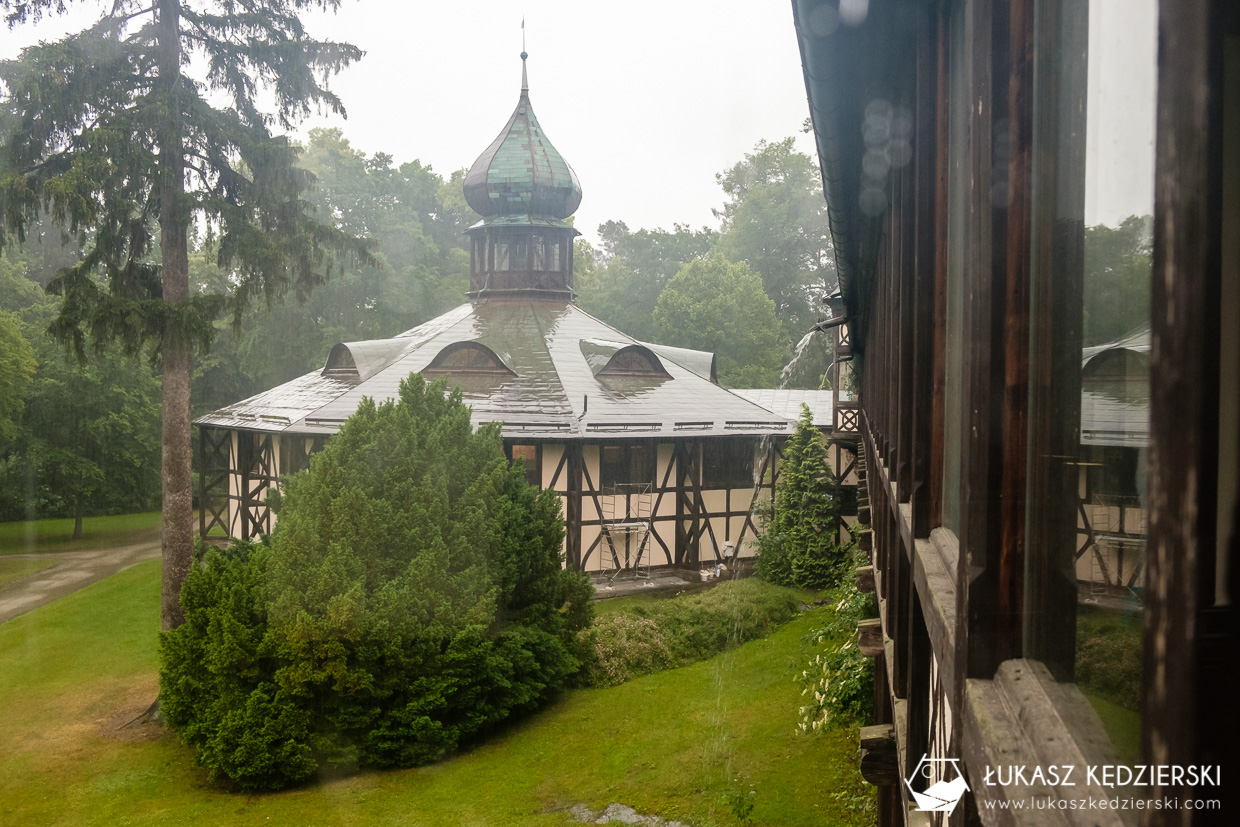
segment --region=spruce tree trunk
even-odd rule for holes
[[[183,612],[179,602],[179,591],[192,563],[193,541],[192,496],[192,461],[190,405],[191,353],[189,343],[175,324],[164,331],[162,342],[163,381],[162,386],[162,553],[161,624],[165,631],[183,623]],[[179,33],[179,0],[158,0],[158,82],[167,105],[165,129],[160,137],[160,220],[163,300],[172,304],[189,299],[188,262],[188,214],[185,203],[185,174],[180,103],[177,93],[180,76],[181,48]]]

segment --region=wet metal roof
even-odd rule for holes
[[[751,399],[719,386],[703,376],[713,360],[712,354],[643,344],[568,303],[507,298],[464,305],[392,339],[343,345],[355,354],[356,376],[317,371],[197,419],[197,424],[278,432],[334,433],[367,395],[379,401],[396,397],[400,382],[411,373],[425,370],[446,347],[463,342],[480,342],[501,355],[513,374],[456,372],[448,380],[461,388],[476,424],[500,420],[507,438],[596,438],[758,434],[791,433],[800,406],[790,417]],[[666,373],[597,375],[599,352],[636,345],[656,352]]]
[[[806,404],[810,408],[813,425],[820,428],[831,427],[833,423],[833,393],[829,390],[765,389],[739,389],[732,392],[780,416],[792,419],[799,419],[801,415],[801,406]]]
[[[581,202],[582,190],[576,174],[547,138],[534,114],[525,81],[523,52],[523,82],[517,107],[500,133],[469,169],[463,183],[466,202],[484,218],[484,223],[532,223],[530,218],[564,227],[562,220],[572,215]]]
[[[1114,341],[1082,349],[1082,371],[1087,375],[1082,378],[1081,419],[1081,444],[1087,445],[1144,448],[1149,444],[1149,392],[1148,369],[1122,377],[1109,376],[1094,378],[1088,376],[1090,363],[1098,357],[1119,351],[1127,351],[1148,356],[1151,348],[1151,327],[1147,324]]]

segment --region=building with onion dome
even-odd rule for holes
[[[746,543],[756,536],[754,506],[772,481],[779,439],[792,431],[797,411],[760,403],[765,397],[750,391],[748,399],[716,383],[714,354],[637,341],[582,311],[573,302],[573,238],[578,234],[567,221],[582,201],[582,188],[572,168],[548,140],[531,107],[523,55],[522,83],[517,106],[497,137],[477,159],[464,177],[464,197],[483,220],[470,228],[471,272],[467,303],[390,339],[335,344],[323,368],[200,418],[201,533],[248,537],[271,531],[274,519],[265,498],[281,475],[300,471],[367,396],[379,401],[395,397],[400,382],[415,371],[459,385],[476,424],[500,421],[506,453],[524,459],[530,482],[559,491],[565,507],[567,563],[582,570],[644,573],[651,566],[699,566],[750,553]],[[799,392],[825,424],[830,418],[830,393]]]

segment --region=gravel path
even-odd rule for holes
[[[158,558],[161,552],[161,542],[157,539],[109,549],[53,553],[5,555],[5,559],[16,560],[30,559],[55,561],[52,566],[0,586],[0,624],[146,560]]]

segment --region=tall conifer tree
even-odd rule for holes
[[[847,551],[838,544],[838,524],[839,506],[834,496],[835,482],[821,434],[813,424],[809,407],[802,404],[802,413],[794,433],[784,446],[776,490],[774,509],[756,566],[759,575],[773,583],[813,588],[822,588],[836,585],[848,561]]]
[[[366,245],[308,215],[301,197],[311,178],[296,167],[297,148],[272,128],[286,129],[315,107],[343,113],[340,100],[326,88],[326,79],[362,55],[353,45],[310,39],[297,16],[309,8],[337,9],[338,0],[105,0],[99,20],[79,33],[27,48],[17,60],[0,63],[0,244],[24,240],[27,229],[43,213],[84,244],[81,261],[57,274],[48,289],[63,296],[60,313],[49,330],[85,359],[87,342],[98,348],[117,340],[131,355],[146,350],[162,364],[163,628],[182,622],[178,591],[192,560],[190,380],[192,352],[208,348],[215,332],[212,322],[230,308],[237,319],[248,302],[260,295],[269,303],[292,291],[302,297],[329,272],[342,254],[369,258]],[[205,228],[215,241],[220,265],[230,274],[231,295],[191,295],[188,276],[188,240],[192,227]],[[75,0],[0,0],[10,27],[65,11]],[[185,70],[200,67],[200,78]]]

